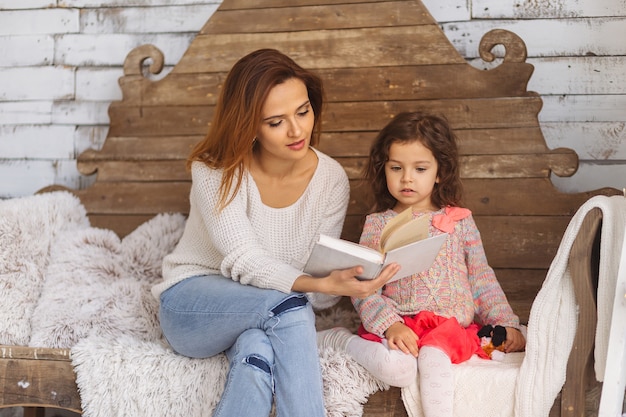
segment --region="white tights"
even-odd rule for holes
[[[412,355],[406,354],[399,350],[390,350],[385,339],[381,343],[369,341],[359,337],[352,337],[346,347],[346,352],[378,379],[392,386],[405,387],[414,382],[418,370],[422,408],[425,417],[453,417],[454,383],[452,369],[452,364],[448,355],[438,348],[427,346],[420,348],[417,360]]]
[[[419,357],[418,361],[420,392],[423,412],[425,417],[453,417],[454,384],[452,368],[452,364],[448,355],[438,348],[427,346],[423,346],[419,351]]]
[[[392,350],[388,348],[386,339],[383,339],[382,343],[370,341],[357,336],[350,339],[346,347],[346,352],[378,379],[392,386],[403,387],[408,386],[415,381],[417,370],[417,362],[416,358],[399,350]]]
[[[448,355],[438,348],[427,346],[420,347],[418,359],[409,354],[406,354],[399,350],[392,350],[388,348],[387,340],[383,339],[382,343],[370,341],[353,334],[343,328],[336,328],[318,333],[318,343],[320,347],[332,347],[336,349],[343,350],[352,357],[375,377],[391,386],[406,387],[412,384],[418,375],[418,368],[421,399],[423,412],[425,417],[453,417],[454,382],[452,370],[452,364]]]

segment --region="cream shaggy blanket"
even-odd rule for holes
[[[174,248],[182,233],[185,220],[181,214],[159,214],[121,240],[113,231],[90,227],[84,208],[76,197],[66,191],[0,201],[0,297],[3,307],[0,311],[0,344],[70,348],[84,417],[126,416],[151,417],[160,415],[197,417],[210,415],[221,395],[228,366],[223,355],[203,360],[191,359],[175,354],[164,341],[157,320],[157,303],[150,293],[150,287],[161,278],[161,259]],[[330,417],[362,416],[364,404],[371,393],[389,388],[375,379],[351,358],[330,349],[320,352],[327,413]],[[356,312],[318,311],[318,328],[322,329],[337,325],[356,328]]]

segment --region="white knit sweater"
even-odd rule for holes
[[[163,291],[186,278],[199,275],[220,274],[247,285],[273,289],[289,293],[295,280],[302,274],[302,268],[312,248],[320,233],[338,237],[341,233],[349,199],[349,183],[345,171],[339,163],[323,153],[315,150],[318,157],[317,169],[303,195],[293,205],[283,208],[272,208],[263,204],[258,190],[252,177],[246,172],[240,189],[232,202],[221,211],[217,212],[219,189],[222,171],[211,169],[201,162],[194,162],[191,169],[192,183],[190,194],[190,211],[183,234],[175,250],[163,259],[163,281],[152,288],[153,295],[158,299]],[[311,296],[313,305],[321,308],[333,303],[335,297]]]

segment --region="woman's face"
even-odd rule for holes
[[[307,154],[314,125],[314,113],[310,103],[306,86],[300,79],[292,78],[272,88],[262,108],[262,120],[257,132],[257,141],[261,150],[261,156],[289,160],[295,160],[303,158]]]

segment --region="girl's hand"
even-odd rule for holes
[[[384,268],[376,279],[369,280],[360,280],[355,278],[362,273],[363,269],[359,266],[343,270],[338,270],[334,271],[327,277],[318,278],[304,275],[297,278],[292,287],[292,291],[305,292],[317,292],[331,295],[342,296],[347,296],[357,298],[366,298],[374,294],[379,290],[398,272],[400,268],[398,264],[393,263]]]
[[[526,342],[525,338],[520,330],[512,327],[506,327],[505,353],[515,352],[519,352],[524,351]]]
[[[398,349],[406,354],[410,354],[416,358],[418,355],[418,348],[417,343],[419,339],[415,332],[403,323],[401,322],[395,322],[384,332],[390,349]]]

